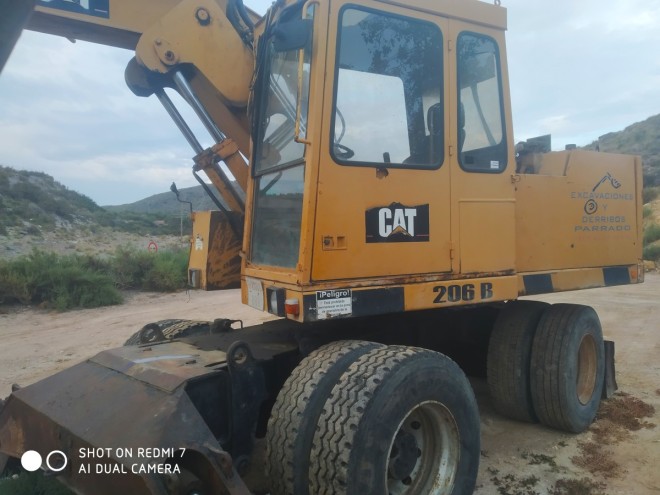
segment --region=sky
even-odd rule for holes
[[[0,164],[16,168],[46,172],[68,187],[89,196],[101,205],[129,203],[167,190],[173,180],[180,188],[197,185],[190,171],[192,151],[155,97],[138,99],[124,84],[124,69],[133,54],[127,51],[25,31],[0,77]],[[615,2],[596,0],[501,0],[508,13],[507,49],[515,142],[547,133],[553,134],[553,149],[563,149],[566,144],[586,145],[607,132],[617,131],[660,112],[660,58],[656,51],[660,43],[660,0],[626,0]],[[263,14],[271,1],[245,0],[247,6]],[[191,113],[185,112],[189,122],[195,121]]]

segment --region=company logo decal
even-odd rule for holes
[[[365,215],[366,227],[366,243],[390,242],[429,242],[429,205],[405,206],[399,203],[393,203],[386,207],[378,207],[367,210]]]
[[[580,224],[574,226],[574,232],[631,232],[631,226],[621,207],[622,202],[634,202],[634,195],[624,189],[619,191],[622,186],[621,182],[608,172],[594,186],[592,190],[574,191],[570,193],[572,199],[582,202],[584,215],[582,215]]]
[[[598,189],[600,185],[608,181],[609,181],[613,188],[617,189],[621,187],[621,183],[617,180],[609,173],[607,173],[594,187],[591,192],[595,192]]]

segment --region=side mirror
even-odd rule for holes
[[[170,191],[173,192],[176,196],[178,200],[179,197],[179,192],[175,183],[176,182],[173,182],[170,187]]]
[[[273,46],[276,52],[285,52],[303,49],[307,46],[311,38],[313,26],[313,21],[310,19],[296,19],[296,20],[285,22],[276,26],[273,33]]]

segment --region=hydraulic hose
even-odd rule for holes
[[[247,27],[249,28],[250,32],[254,32],[254,24],[251,18],[244,5],[243,0],[235,0],[235,6],[241,18]]]

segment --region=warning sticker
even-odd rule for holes
[[[352,315],[352,290],[348,289],[338,289],[334,290],[316,291],[317,320],[327,319],[339,316]]]
[[[247,289],[248,301],[248,305],[253,308],[264,311],[264,296],[262,284],[260,280],[254,279],[246,276],[245,280]]]

